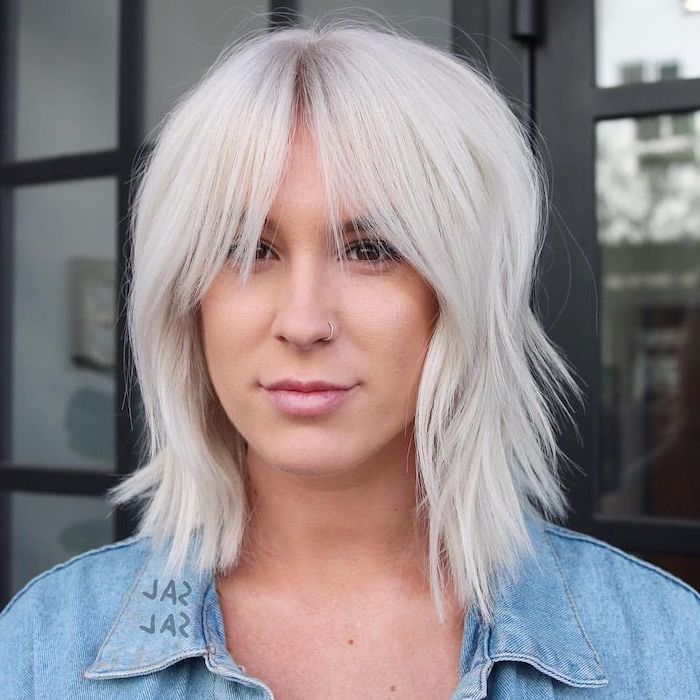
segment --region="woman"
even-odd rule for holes
[[[355,20],[255,35],[233,46],[169,115],[143,170],[133,212],[134,256],[128,324],[149,432],[146,463],[110,493],[112,503],[142,502],[140,526],[136,536],[74,557],[37,577],[13,598],[0,619],[3,697],[187,698],[603,698],[700,697],[700,595],[678,578],[600,541],[553,523],[566,517],[567,505],[559,471],[555,407],[568,413],[565,389],[582,396],[564,361],[548,340],[529,304],[535,267],[545,231],[546,193],[542,167],[529,148],[526,132],[495,87],[467,62],[394,30]]]

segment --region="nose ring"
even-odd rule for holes
[[[332,339],[333,335],[333,325],[329,322],[328,321],[331,331],[330,329],[330,333],[329,337],[322,339],[324,341],[328,341]]]

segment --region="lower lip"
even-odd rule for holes
[[[357,385],[349,389],[305,392],[284,390],[265,390],[276,407],[281,411],[290,415],[303,416],[315,416],[324,414],[336,408],[346,400]]]

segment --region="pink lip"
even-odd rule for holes
[[[335,409],[346,400],[356,386],[346,389],[309,391],[277,390],[264,389],[275,406],[281,411],[290,415],[303,416],[312,416],[321,415]]]
[[[320,380],[305,381],[292,379],[283,379],[263,386],[268,389],[273,390],[300,391],[303,392],[337,390],[344,390],[352,388],[353,385],[344,385],[336,384]]]

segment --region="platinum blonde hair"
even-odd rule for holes
[[[493,82],[464,58],[432,46],[393,27],[355,19],[253,33],[226,48],[202,79],[165,115],[153,149],[143,163],[131,212],[133,253],[127,323],[145,412],[144,463],[106,495],[111,506],[139,501],[138,535],[150,535],[159,546],[171,538],[167,570],[179,569],[193,537],[199,545],[197,564],[200,571],[230,571],[240,554],[250,512],[245,493],[245,441],[225,415],[211,383],[202,351],[198,319],[198,303],[231,252],[244,282],[249,275],[262,225],[282,176],[295,130],[303,119],[315,137],[335,249],[342,258],[341,204],[360,210],[373,222],[370,234],[390,243],[431,285],[441,305],[421,374],[413,431],[416,450],[416,511],[426,524],[429,550],[425,568],[439,619],[444,620],[445,575],[449,577],[465,610],[470,602],[488,625],[493,619],[492,600],[497,575],[512,573],[521,553],[534,554],[526,524],[526,514],[563,520],[568,506],[558,474],[560,451],[556,442],[557,407],[571,419],[565,388],[582,395],[565,361],[546,336],[529,304],[534,275],[546,228],[547,192],[544,168],[529,144],[527,132]]]

